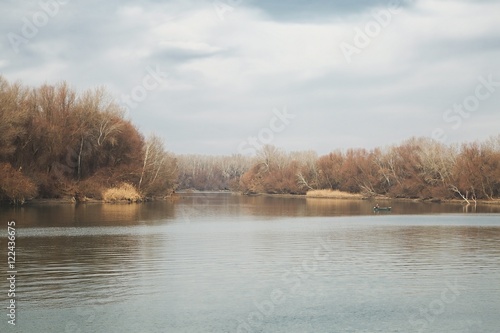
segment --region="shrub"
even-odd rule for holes
[[[36,196],[38,191],[37,187],[30,179],[23,175],[20,170],[16,170],[12,167],[10,163],[0,163],[0,199],[6,199],[11,201],[16,204],[19,203],[23,204],[26,199],[30,199]]]
[[[360,194],[356,193],[345,192],[337,190],[323,189],[325,190],[311,190],[306,193],[307,197],[316,198],[326,198],[347,199],[358,199],[364,197]]]
[[[132,202],[136,202],[141,201],[142,198],[134,186],[127,183],[123,183],[117,187],[110,188],[104,191],[102,195],[103,200],[107,202],[127,201]]]
[[[76,195],[75,195],[78,201],[83,201],[87,199],[85,198],[90,198],[99,200],[103,200],[103,193],[106,189],[103,181],[99,179],[95,179],[93,177],[82,181],[78,183],[78,189]]]

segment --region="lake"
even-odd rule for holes
[[[372,212],[374,201],[239,196],[228,193],[178,194],[177,200],[139,204],[54,204],[19,207],[0,207],[0,218],[3,222],[0,244],[7,258],[7,221],[16,221],[16,326],[8,325],[8,283],[3,283],[0,332],[191,332],[454,332],[499,332],[500,323],[500,206],[463,207],[459,204],[442,204],[407,202],[379,202],[381,206],[391,205],[392,213]],[[5,258],[1,276],[7,276],[7,263]]]

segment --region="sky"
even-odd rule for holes
[[[322,155],[337,149],[386,147],[412,137],[431,137],[446,144],[482,140],[499,134],[500,76],[500,2],[493,0],[371,0],[354,1],[346,0],[223,0],[147,1],[45,0],[29,1],[3,0],[0,4],[0,75],[12,82],[18,81],[31,86],[66,81],[78,91],[104,86],[124,109],[127,117],[146,135],[155,133],[163,139],[168,150],[178,154],[251,155],[264,144],[271,144],[289,151],[314,150]]]

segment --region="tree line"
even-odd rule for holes
[[[228,189],[249,194],[265,193],[270,194],[305,194],[309,191],[326,189],[361,194],[366,197],[381,196],[396,198],[427,199],[460,199],[468,202],[480,199],[491,200],[500,198],[500,135],[481,142],[448,145],[429,138],[411,138],[399,144],[382,148],[337,150],[320,157],[313,151],[288,152],[271,145],[265,145],[253,158],[239,155],[225,156],[178,155],[179,167],[178,188],[188,188],[200,190],[219,190]]]
[[[264,146],[252,157],[237,155],[228,156],[174,155],[166,151],[162,140],[156,136],[144,137],[130,121],[124,118],[124,111],[102,87],[77,93],[64,82],[57,85],[43,85],[36,88],[26,87],[19,83],[10,83],[0,76],[0,199],[18,203],[33,198],[53,198],[70,197],[83,201],[88,198],[107,199],[107,194],[120,198],[144,198],[169,195],[176,189],[215,190],[229,190],[252,194],[258,193],[281,194],[304,194],[311,190],[329,189],[371,196],[385,196],[397,198],[444,199],[458,198],[467,201],[482,199],[490,200],[500,198],[500,135],[483,142],[465,143],[461,145],[448,145],[429,138],[411,138],[399,144],[381,148],[336,150],[322,157],[313,151],[288,152],[271,145]]]
[[[19,83],[10,83],[0,75],[0,200],[8,200],[12,202],[22,202],[27,199],[72,197],[79,201],[88,198],[102,199],[106,190],[126,184],[138,192],[142,198],[167,195],[173,189],[177,178],[177,169],[175,157],[164,149],[163,142],[156,136],[145,138],[130,121],[124,118],[124,111],[102,87],[78,93],[65,82],[55,85],[45,84],[36,88],[27,87]]]
[[[460,199],[470,202],[478,199],[491,200],[500,198],[500,135],[483,142],[465,143],[461,145],[446,145],[430,138],[411,138],[398,145],[370,150],[362,149],[349,149],[345,151],[338,150],[319,157],[312,152],[287,153],[273,146],[266,146],[259,152],[257,162],[239,179],[240,190],[247,193],[278,193],[305,194],[308,190],[329,189],[362,194],[367,197],[380,195],[397,198],[440,199]]]

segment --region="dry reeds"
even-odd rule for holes
[[[141,201],[142,198],[134,186],[127,183],[122,183],[120,186],[108,189],[104,191],[102,197],[105,202],[117,202],[121,201],[136,202]]]
[[[309,198],[324,198],[345,199],[362,199],[363,197],[361,194],[345,192],[338,190],[325,189],[321,190],[311,190],[307,192],[306,196]]]

